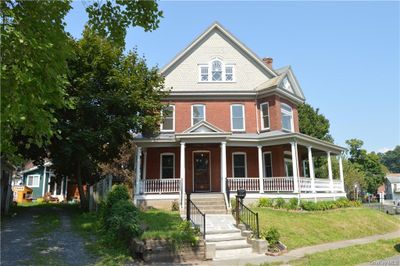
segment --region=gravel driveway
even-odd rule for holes
[[[0,256],[1,265],[13,265],[35,265],[35,255],[40,257],[41,265],[54,265],[56,260],[58,265],[91,265],[96,262],[96,258],[85,250],[85,240],[79,235],[72,231],[71,224],[70,211],[55,206],[46,208],[32,207],[23,208],[19,213],[2,221],[1,230],[1,258]],[[35,217],[39,215],[45,215],[49,213],[53,213],[59,216],[61,224],[56,230],[48,233],[44,236],[36,237],[32,235],[35,226]]]

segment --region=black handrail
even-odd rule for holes
[[[187,221],[190,221],[195,227],[199,228],[200,231],[203,237],[203,239],[205,239],[206,231],[206,215],[191,201],[190,197],[190,193],[187,193],[187,213],[186,217]]]
[[[246,206],[245,206],[240,198],[236,197],[235,216],[237,225],[241,222],[245,225],[247,229],[251,229],[256,239],[259,239],[259,222],[258,213],[254,212]]]
[[[228,179],[226,177],[225,182],[226,180],[225,185],[225,191],[227,199],[227,203],[229,207],[230,205],[230,188],[228,183]]]

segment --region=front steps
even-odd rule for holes
[[[208,214],[227,214],[227,207],[225,203],[224,193],[193,193],[190,195],[192,201],[203,213]]]

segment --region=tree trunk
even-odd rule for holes
[[[80,162],[78,162],[76,174],[78,185],[78,189],[80,197],[80,202],[82,210],[87,211],[88,211],[88,206],[86,196],[83,189],[82,178],[81,173],[81,169]]]

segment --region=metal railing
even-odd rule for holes
[[[226,181],[225,184],[225,192],[227,199],[227,203],[230,208],[231,203],[230,202],[230,187],[228,181],[228,179],[224,180]]]
[[[187,207],[186,217],[187,221],[190,221],[195,227],[199,228],[200,231],[203,237],[203,239],[205,239],[206,231],[206,217],[205,213],[201,212],[201,210],[191,201],[190,197],[190,193],[187,193],[187,203],[186,207]]]
[[[254,235],[256,239],[259,239],[259,220],[258,213],[254,212],[246,206],[243,204],[242,200],[237,197],[236,196],[235,216],[236,220],[236,224],[243,223],[247,228],[252,230]]]

